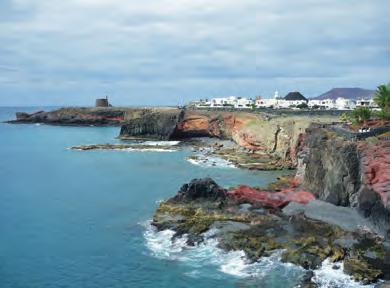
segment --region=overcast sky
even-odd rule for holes
[[[95,98],[107,94],[115,105],[127,105],[180,104],[192,99],[234,95],[241,96],[271,96],[277,88],[282,96],[291,90],[298,90],[308,97],[316,96],[333,87],[352,87],[375,88],[378,84],[390,82],[390,0],[384,0],[212,0],[0,0],[0,105],[84,105],[93,104]]]

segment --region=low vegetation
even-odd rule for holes
[[[378,86],[374,96],[374,100],[375,104],[379,106],[380,111],[373,111],[367,107],[357,107],[349,113],[344,113],[340,115],[339,119],[342,121],[349,121],[355,124],[362,124],[366,125],[368,120],[372,118],[380,119],[383,125],[386,119],[390,118],[390,84],[382,85]]]

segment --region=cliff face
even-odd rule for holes
[[[368,217],[390,238],[390,208],[389,204],[390,188],[390,143],[383,141],[376,143],[371,143],[366,141],[356,142],[348,141],[325,129],[313,128],[308,130],[298,154],[298,166],[297,177],[302,183],[303,189],[311,192],[318,198],[339,206],[349,206],[358,208],[361,213]]]
[[[309,118],[301,116],[277,117],[270,119],[262,114],[258,114],[243,112],[229,112],[190,110],[183,110],[177,117],[177,112],[172,115],[167,112],[155,113],[147,113],[137,118],[131,119],[122,127],[120,136],[124,138],[133,137],[148,137],[162,139],[183,139],[191,137],[214,137],[232,140],[242,147],[247,149],[266,153],[280,159],[286,159],[295,162],[296,149],[301,141],[302,136],[305,130],[309,126],[312,121],[321,122],[327,122],[336,120],[328,117]]]
[[[321,129],[308,129],[302,149],[304,152],[299,154],[300,157],[304,157],[299,169],[304,169],[303,185],[305,189],[314,193],[318,198],[339,206],[358,206],[358,200],[357,193],[360,187],[360,164],[358,152],[356,144],[336,137],[331,133]],[[301,170],[297,174],[303,174]]]
[[[387,230],[387,235],[390,239],[390,141],[381,141],[377,143],[370,143],[366,141],[358,144],[358,149],[360,158],[361,176],[362,181],[359,193],[359,207],[365,215],[369,217],[379,226]]]
[[[296,162],[296,152],[306,128],[308,128],[312,122],[333,122],[336,118],[329,117],[311,117],[299,116],[277,117],[271,119],[264,115],[244,112],[211,112],[190,111],[185,113],[182,120],[177,126],[177,132],[179,135],[190,136],[194,135],[201,136],[216,137],[233,140],[240,146],[253,151],[261,151],[281,159],[287,159]]]
[[[176,130],[176,126],[179,122],[182,117],[183,112],[177,109],[173,110],[167,111],[153,111],[142,114],[127,121],[129,123],[122,125],[120,133],[120,138],[150,138],[164,140],[168,140],[172,138]]]
[[[181,120],[177,125],[176,129],[175,138],[202,137],[215,137],[225,139],[231,139],[232,130],[236,128],[239,123],[237,123],[237,117],[236,113],[225,113],[201,111],[185,111]]]

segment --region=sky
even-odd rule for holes
[[[0,106],[63,105],[93,105],[95,98],[107,95],[114,105],[179,105],[191,100],[233,95],[249,97],[260,95],[266,98],[271,97],[276,89],[281,96],[290,91],[299,91],[307,97],[314,97],[334,87],[359,87],[372,89],[381,84],[390,82],[390,33],[389,0],[193,0],[0,0]]]

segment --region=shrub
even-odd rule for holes
[[[367,107],[356,107],[352,112],[351,114],[354,119],[359,123],[364,122],[362,123],[366,123],[371,117],[371,110]]]
[[[296,106],[296,107],[300,109],[307,109],[308,107],[309,106],[305,103],[302,103]]]

